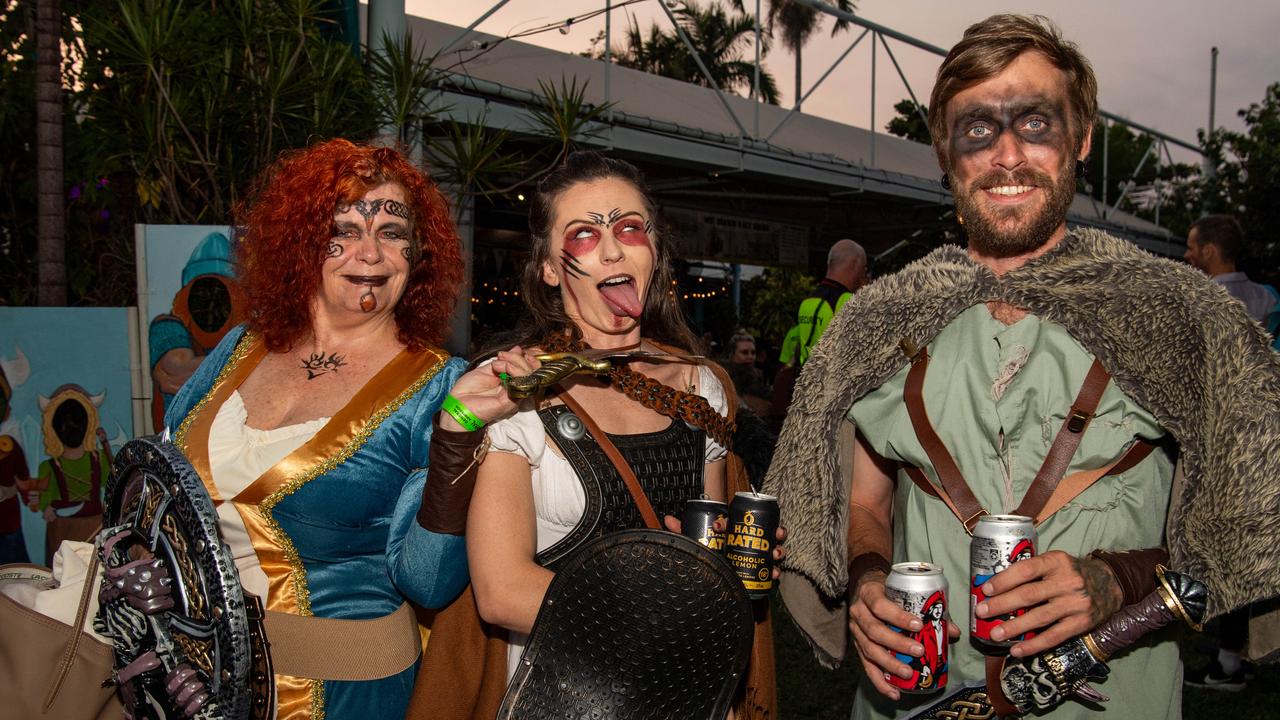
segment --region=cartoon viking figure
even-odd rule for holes
[[[19,493],[27,491],[31,485],[29,471],[23,449],[15,436],[0,430],[0,564],[29,562],[21,529],[20,504]],[[9,419],[11,407],[12,385],[20,385],[25,382],[29,374],[29,365],[21,350],[17,350],[16,360],[0,360],[0,425]]]
[[[50,563],[59,545],[65,540],[88,541],[99,526],[103,509],[102,494],[111,460],[105,432],[100,427],[98,410],[106,393],[91,396],[79,385],[67,384],[56,389],[49,397],[39,396],[44,442],[48,459],[40,464],[36,484],[39,494],[28,503],[32,510],[42,511],[47,522],[46,539],[46,563]]]
[[[161,429],[165,410],[177,391],[229,330],[240,322],[240,310],[244,303],[233,279],[230,242],[224,233],[214,232],[207,235],[193,251],[182,273],[182,287],[174,297],[171,313],[156,315],[149,327],[150,366],[154,386],[152,408],[153,427]]]

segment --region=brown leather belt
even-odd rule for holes
[[[264,622],[273,666],[276,673],[301,678],[354,681],[379,679],[397,674],[412,666],[421,651],[421,641],[414,612],[408,603],[403,603],[397,610],[385,616],[371,619],[355,620],[302,616],[272,611],[266,612]]]

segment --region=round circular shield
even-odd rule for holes
[[[199,477],[177,447],[148,436],[128,442],[116,456],[107,489],[107,507],[103,517],[102,552],[104,575],[99,597],[100,607],[95,623],[99,631],[114,641],[117,675],[125,705],[130,706],[134,718],[244,718],[254,714],[255,662],[244,595],[230,551],[218,535],[216,511]]]

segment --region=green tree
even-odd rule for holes
[[[927,145],[931,143],[931,137],[927,122],[928,114],[927,106],[917,104],[910,99],[904,99],[895,104],[894,109],[898,114],[886,124],[886,129],[890,134]]]
[[[62,68],[61,40],[62,14],[59,0],[36,0],[35,34],[36,38],[35,117],[38,223],[38,300],[41,305],[52,306],[66,305],[67,300],[66,263],[66,225],[63,186],[64,167]]]
[[[786,334],[796,322],[796,312],[800,302],[810,295],[816,286],[816,281],[802,269],[769,267],[760,275],[752,278],[742,284],[742,314],[741,325],[758,330],[760,337],[765,339],[772,348],[780,348]]]
[[[1280,220],[1280,144],[1280,83],[1273,83],[1265,89],[1262,100],[1238,111],[1238,115],[1246,124],[1243,132],[1220,130],[1207,137],[1201,133],[1201,144],[1205,147],[1214,172],[1205,178],[1202,187],[1204,212],[1227,212],[1235,215],[1244,226],[1250,259],[1250,275],[1273,283],[1280,282],[1280,241],[1276,229]]]
[[[674,12],[681,29],[685,32],[717,87],[724,91],[749,94],[757,68],[755,62],[746,56],[753,51],[755,21],[753,16],[740,13],[730,14],[716,1],[705,6],[690,0]],[[684,42],[674,31],[667,31],[655,23],[643,32],[635,18],[631,16],[621,47],[612,49],[612,54],[619,65],[704,86],[711,86]],[[760,95],[767,103],[778,104],[779,95],[775,80],[762,66],[760,72]],[[593,57],[603,57],[602,51],[595,51]],[[767,45],[761,50],[767,53]]]
[[[772,36],[775,28],[781,33],[782,42],[795,57],[795,108],[800,110],[801,104],[800,99],[803,95],[802,74],[802,48],[821,26],[825,14],[813,7],[789,0],[769,0],[769,9],[767,15],[767,29]],[[826,3],[844,12],[852,13],[856,7],[854,0],[837,0]],[[832,35],[848,28],[849,22],[844,19],[837,19],[834,24]],[[741,12],[744,8],[744,0],[733,0],[733,6]]]

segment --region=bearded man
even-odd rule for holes
[[[1157,562],[1201,579],[1210,587],[1210,616],[1280,592],[1280,360],[1237,303],[1191,268],[1147,253],[1095,229],[1067,229],[1066,219],[1096,114],[1096,81],[1088,62],[1048,19],[998,14],[969,28],[941,65],[931,99],[930,127],[936,152],[969,240],[966,248],[946,247],[859,292],[844,306],[805,365],[766,484],[791,531],[781,594],[823,662],[840,662],[850,633],[866,674],[855,702],[854,718],[904,716],[938,697],[902,696],[884,678],[912,672],[895,654],[920,657],[925,648],[889,625],[920,631],[921,624],[884,597],[889,561],[929,561],[942,567],[952,588],[969,587],[969,532],[984,513],[1017,513],[1038,521],[1038,552],[990,578],[972,609],[952,600],[957,622],[1012,616],[991,633],[995,640],[1012,642],[1013,657],[1033,655],[1082,634],[1153,589]],[[1108,714],[1125,719],[1180,717],[1179,651],[1167,635],[1141,644],[1111,661],[1111,675],[1097,689],[1110,696]],[[966,641],[952,648],[950,684],[979,685],[1001,666]],[[1050,713],[1054,717],[1082,717],[1097,711],[1070,701]]]

